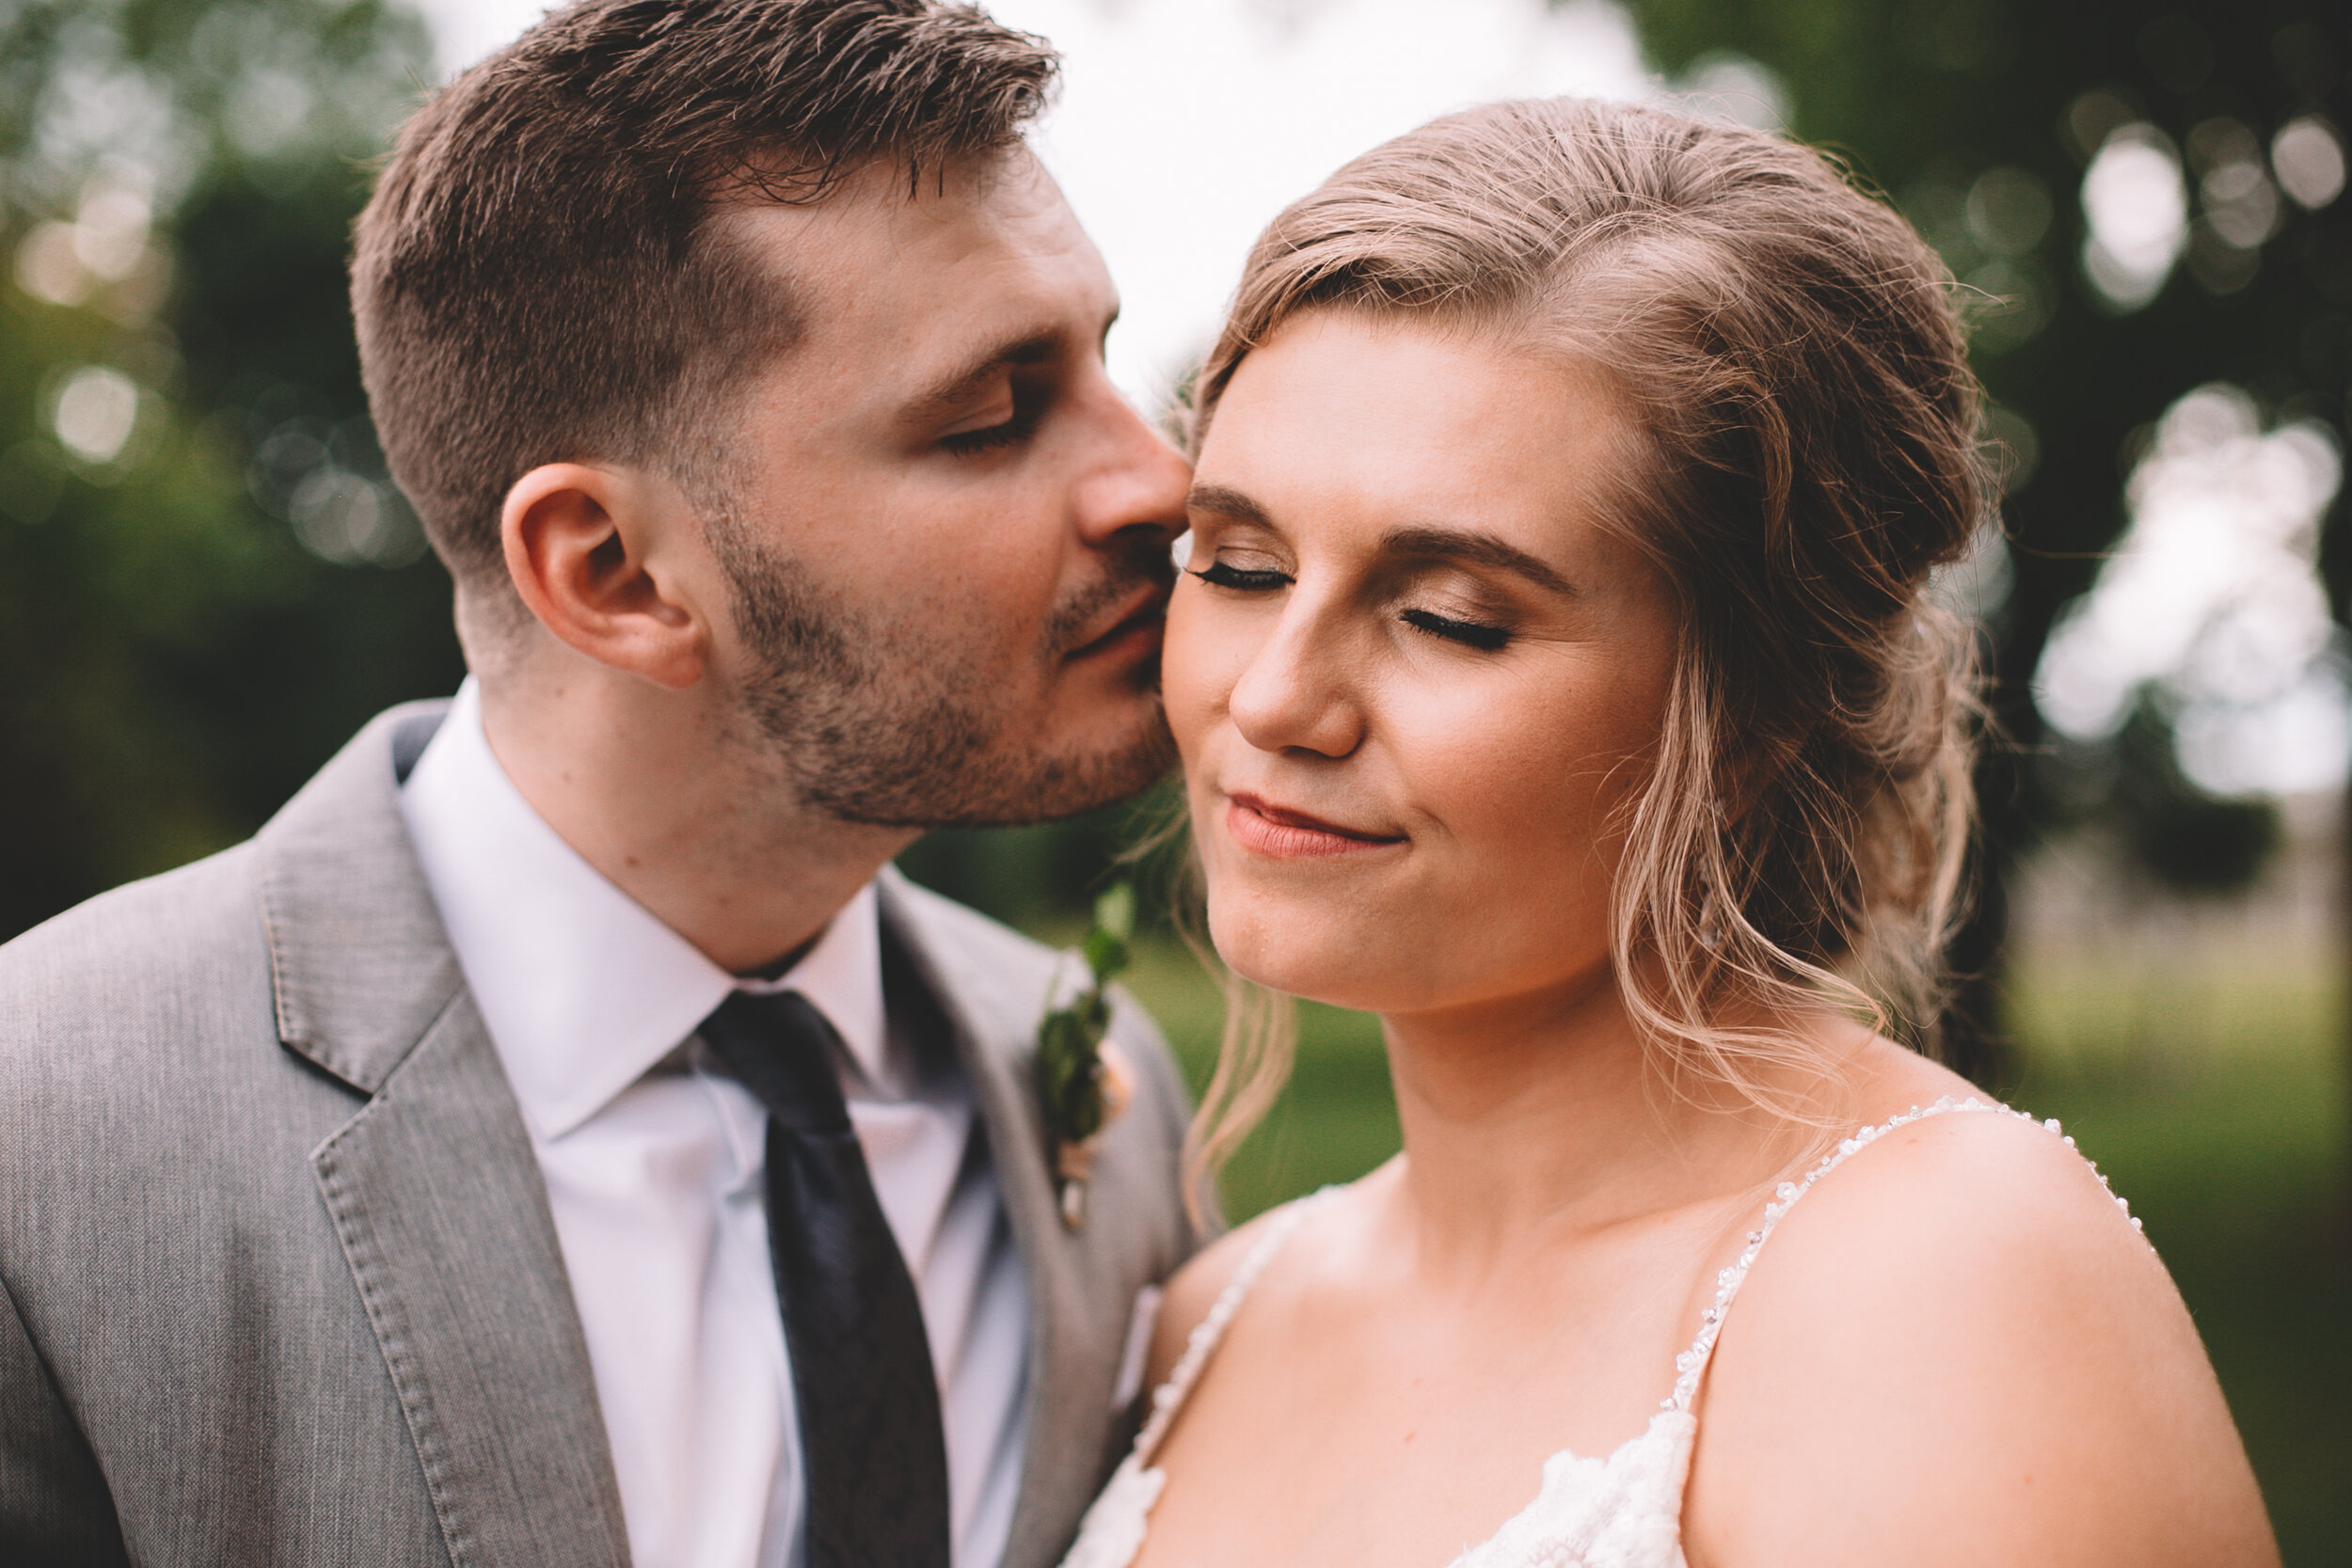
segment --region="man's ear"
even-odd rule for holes
[[[506,496],[500,523],[505,562],[516,591],[536,619],[556,638],[585,657],[676,690],[692,685],[705,673],[709,646],[708,627],[692,601],[687,558],[700,539],[675,489],[636,470],[560,462],[536,467],[518,480]]]

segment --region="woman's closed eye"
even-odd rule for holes
[[[1511,628],[1421,609],[1407,609],[1399,612],[1399,619],[1422,633],[1481,651],[1497,652],[1508,644],[1514,635]],[[1202,568],[1187,568],[1192,576],[1212,586],[1247,594],[1275,592],[1295,582],[1293,575],[1271,566],[1248,567],[1216,559]]]
[[[1200,568],[1192,570],[1190,575],[1213,586],[1248,593],[1269,592],[1290,585],[1294,580],[1291,575],[1272,568],[1243,568],[1219,560]]]
[[[1464,620],[1423,610],[1408,609],[1400,613],[1400,620],[1422,632],[1483,651],[1497,651],[1507,645],[1514,633],[1507,627]]]

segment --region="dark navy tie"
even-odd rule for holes
[[[768,1231],[794,1383],[806,1482],[806,1568],[948,1568],[949,1493],[939,1391],[914,1284],[877,1197],[866,1161],[849,1118],[834,1062],[836,1036],[821,1013],[797,993],[753,994],[738,990],[704,1022],[699,1033],[709,1049],[770,1112],[765,1145]]]

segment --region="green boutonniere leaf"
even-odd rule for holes
[[[1083,1222],[1085,1184],[1091,1170],[1091,1142],[1116,1109],[1105,1093],[1105,1067],[1102,1048],[1111,1014],[1105,987],[1131,963],[1135,905],[1132,888],[1123,881],[1111,886],[1096,902],[1093,924],[1079,949],[1089,970],[1090,985],[1068,1005],[1046,1012],[1037,1036],[1036,1068],[1044,1120],[1055,1144],[1055,1172],[1064,1224],[1074,1229]]]
[[[1132,958],[1131,947],[1135,909],[1132,886],[1121,880],[1099,896],[1094,910],[1094,925],[1084,941],[1082,952],[1093,976],[1098,994],[1103,985],[1128,967]]]

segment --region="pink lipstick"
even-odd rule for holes
[[[1245,849],[1275,859],[1327,858],[1374,852],[1406,842],[1403,834],[1370,834],[1269,803],[1247,793],[1229,796],[1224,826],[1234,842]]]

